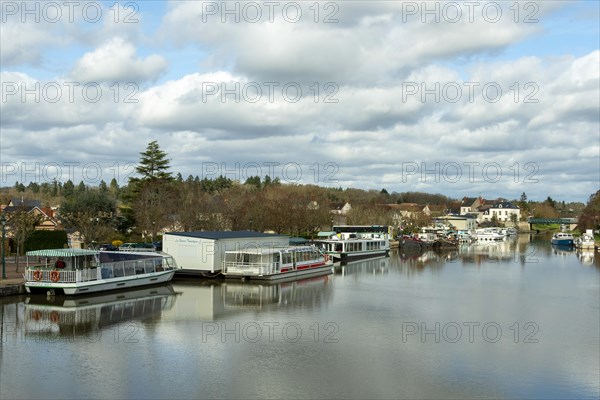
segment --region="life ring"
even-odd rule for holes
[[[35,270],[33,273],[33,277],[35,281],[40,281],[42,278],[42,271],[40,270]]]
[[[56,323],[60,322],[60,316],[57,311],[52,311],[50,314],[50,318],[51,322]]]
[[[64,269],[65,267],[65,262],[61,260],[57,260],[55,264],[55,268],[60,269]]]
[[[52,270],[50,274],[50,278],[52,282],[58,282],[60,279],[60,272],[57,270]]]

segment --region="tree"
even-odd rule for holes
[[[545,201],[541,203],[534,203],[532,207],[533,218],[558,218],[558,214],[555,209],[551,206]]]
[[[119,190],[119,186],[117,180],[114,178],[113,177],[109,185],[109,191],[115,198],[118,197]]]
[[[63,188],[63,195],[66,197],[72,197],[75,192],[75,188],[74,183],[70,180],[68,180],[64,183]]]
[[[98,187],[98,190],[103,193],[108,193],[108,187],[105,181],[103,180],[101,180]]]
[[[25,242],[35,230],[35,226],[40,222],[40,216],[23,207],[19,207],[16,211],[9,213],[7,223],[13,235],[13,239],[15,240],[17,249],[17,255],[21,255],[24,249]],[[19,259],[17,256],[16,267],[16,272],[19,272]]]
[[[160,147],[157,141],[152,141],[147,146],[146,151],[140,153],[140,161],[136,168],[136,172],[141,175],[141,178],[131,178],[135,182],[159,181],[168,182],[174,179],[168,170],[170,169],[169,160],[166,153],[160,149]]]
[[[130,178],[129,185],[130,189],[128,198],[130,206],[132,204],[137,227],[147,236],[151,236],[154,241],[156,233],[174,222],[172,207],[174,203],[174,179],[169,171],[169,160],[166,153],[160,149],[157,141],[152,141],[147,146],[146,151],[140,153],[140,160],[135,171],[142,176],[138,178]]]
[[[579,217],[578,225],[578,229],[583,232],[587,229],[600,229],[600,190],[590,196],[587,204]]]
[[[104,241],[114,232],[114,226],[116,206],[115,201],[106,193],[95,189],[91,189],[83,192],[77,192],[72,197],[65,199],[60,208],[60,213],[61,219],[65,227],[76,229],[81,235],[85,243]]]
[[[174,209],[176,202],[175,190],[172,183],[157,181],[143,182],[141,189],[136,195],[133,205],[136,225],[145,237],[150,236],[154,242],[157,236],[157,233],[166,227],[174,224]]]

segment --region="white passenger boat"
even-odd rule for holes
[[[333,260],[314,246],[310,246],[266,247],[256,247],[232,251],[226,251],[222,265],[222,274],[228,278],[246,278],[268,280],[277,280],[290,278],[314,276],[332,273]]]
[[[140,252],[104,251],[80,249],[49,249],[31,251],[27,252],[27,268],[24,275],[26,289],[28,293],[39,291],[58,294],[73,295],[92,293],[164,283],[171,280],[177,268],[174,258],[164,253],[150,252]]]
[[[504,240],[506,236],[497,230],[493,228],[482,228],[476,230],[475,237],[477,241],[482,242],[489,242],[500,241]]]
[[[347,262],[347,261],[388,255],[390,248],[390,234],[387,226],[334,226],[332,231],[327,239],[314,240],[315,245],[322,251],[330,256],[336,261]]]
[[[592,233],[591,232],[587,232],[585,233],[584,233],[573,241],[573,245],[574,244],[576,248],[589,250],[589,249],[593,250],[595,247],[595,241]]]

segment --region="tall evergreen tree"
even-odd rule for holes
[[[170,169],[169,160],[166,153],[160,149],[160,147],[157,141],[152,141],[147,146],[146,152],[140,152],[140,160],[138,165],[136,168],[136,172],[141,175],[140,181],[163,181],[167,182],[173,180],[172,174],[168,170]]]

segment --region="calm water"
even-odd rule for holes
[[[83,299],[32,297],[3,299],[0,365],[0,398],[412,398],[598,398],[600,394],[600,321],[600,255],[551,248],[548,238],[522,238],[496,246],[466,246],[455,252],[412,254],[392,253],[391,258],[355,263],[335,270],[334,275],[275,285],[263,285],[224,281],[175,281],[169,286]]]

